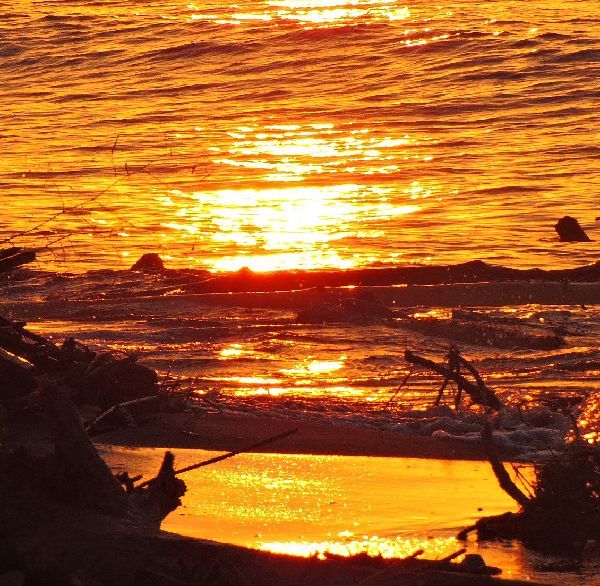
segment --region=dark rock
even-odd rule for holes
[[[165,269],[163,261],[157,253],[144,253],[138,260],[131,268],[130,270],[147,272],[152,273],[158,273],[164,271]]]
[[[590,242],[590,239],[580,225],[577,219],[570,216],[566,216],[561,218],[554,227],[559,236],[560,242]]]
[[[491,576],[500,574],[503,571],[499,568],[487,565],[481,555],[477,554],[467,554],[461,562],[457,566],[463,571],[470,574],[483,575]]]

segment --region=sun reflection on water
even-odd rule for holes
[[[340,356],[339,360],[320,360],[309,358],[304,362],[290,369],[282,369],[281,372],[285,374],[294,376],[311,375],[315,375],[337,371],[344,367],[347,356]]]
[[[338,26],[355,26],[360,23],[367,24],[382,22],[391,22],[409,19],[412,15],[408,6],[399,7],[397,3],[386,0],[267,0],[264,4],[264,11],[246,12],[240,10],[240,6],[232,5],[231,12],[226,17],[221,13],[214,14],[198,12],[199,8],[193,4],[189,4],[188,8],[194,12],[190,15],[192,20],[204,20],[211,21],[217,24],[238,25],[244,22],[265,22],[276,21],[297,23],[305,28],[326,28]]]
[[[401,169],[397,162],[412,155],[413,149],[422,146],[422,141],[408,134],[399,137],[378,129],[345,124],[342,128],[329,123],[313,123],[301,125],[268,125],[238,126],[235,130],[227,133],[231,141],[227,149],[227,156],[213,159],[214,164],[264,171],[263,181],[301,181],[312,175],[353,174],[359,168],[372,161],[372,168],[367,170],[368,174],[387,175]]]
[[[338,534],[339,539],[316,542],[304,541],[281,541],[261,543],[258,548],[262,550],[274,553],[308,557],[316,556],[321,559],[325,559],[328,554],[332,554],[347,557],[360,554],[366,554],[370,556],[380,556],[387,559],[397,558],[405,558],[420,550],[424,550],[424,556],[430,559],[439,558],[454,552],[459,548],[459,544],[454,537],[440,537],[428,539],[408,538],[397,537],[393,538],[366,535],[356,536],[350,531],[345,531]]]
[[[428,196],[415,184],[406,192],[407,203],[395,203],[390,200],[392,187],[345,184],[333,186],[303,186],[274,189],[245,188],[186,193],[180,190],[172,190],[168,197],[157,198],[157,202],[172,210],[173,220],[163,222],[162,227],[172,231],[172,237],[202,241],[213,250],[217,257],[207,262],[216,270],[238,270],[244,266],[256,271],[322,267],[351,268],[358,262],[348,246],[342,252],[333,248],[336,241],[379,238],[383,232],[376,227],[380,223],[412,214],[422,209],[414,201]]]
[[[433,159],[431,140],[406,133],[398,136],[382,125],[366,126],[359,121],[337,124],[321,119],[300,122],[251,121],[231,127],[210,151],[217,186],[221,176],[243,173],[244,179],[238,187],[193,190],[173,189],[154,198],[167,211],[160,227],[167,230],[166,239],[197,243],[216,258],[203,261],[211,270],[232,271],[247,267],[255,271],[327,267],[345,269],[381,260],[375,256],[364,257],[360,252],[361,247],[374,248],[368,243],[386,236],[386,225],[437,204],[434,191],[430,185],[402,171],[405,161],[416,159],[427,162]],[[402,254],[391,249],[388,254]],[[396,181],[402,172],[401,185]]]

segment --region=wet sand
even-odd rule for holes
[[[447,459],[480,460],[486,457],[477,445],[450,439],[442,439],[384,431],[355,426],[301,421],[290,419],[234,413],[195,413],[171,413],[154,415],[139,427],[117,430],[95,436],[94,441],[98,443],[135,447],[193,448],[217,451],[234,451],[246,449],[249,445],[291,429],[298,429],[297,433],[257,450],[261,452],[292,454],[384,456]]]

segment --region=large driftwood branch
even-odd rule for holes
[[[163,519],[171,512],[181,505],[181,497],[186,493],[186,486],[183,480],[177,479],[174,467],[174,455],[170,452],[166,452],[157,477],[153,479],[147,488],[134,488],[128,498],[128,517],[134,521],[136,525],[158,530]]]
[[[9,352],[15,355],[23,358],[32,364],[46,371],[54,371],[60,369],[60,350],[51,342],[42,337],[25,330],[23,323],[12,321],[0,316],[0,347]]]
[[[479,375],[475,376],[477,384],[473,383],[461,374],[442,365],[436,363],[430,360],[415,354],[409,350],[405,350],[405,358],[409,363],[419,365],[429,369],[441,375],[446,379],[454,381],[458,385],[459,390],[463,390],[470,396],[474,403],[496,410],[502,410],[503,406],[501,402],[492,390],[484,383]],[[462,358],[461,364],[467,365],[468,363]]]
[[[521,491],[512,480],[509,475],[493,444],[492,427],[490,421],[485,421],[481,433],[481,441],[493,471],[501,488],[523,508],[526,508],[531,502],[530,498]]]
[[[100,414],[92,421],[86,425],[85,429],[88,434],[92,436],[96,434],[96,430],[98,426],[112,415],[118,412],[125,418],[131,417],[128,411],[129,407],[155,402],[161,399],[160,395],[152,395],[150,396],[123,402],[114,405]]]
[[[298,428],[294,428],[252,444],[239,450],[232,451],[200,462],[174,471],[176,475],[190,471],[213,464],[243,453],[250,452],[275,442],[298,432]],[[141,488],[150,485],[158,479],[157,477],[143,482],[136,488]]]

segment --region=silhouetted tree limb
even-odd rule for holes
[[[456,383],[460,392],[464,391],[470,396],[474,403],[499,411],[503,409],[503,405],[493,391],[487,387],[475,369],[467,361],[460,357],[460,364],[466,366],[473,375],[476,381],[475,384],[455,370],[418,355],[407,349],[405,352],[405,358],[409,363],[419,365],[429,369],[441,375],[446,379]]]
[[[531,499],[524,494],[516,485],[512,480],[509,475],[493,444],[492,427],[490,421],[485,421],[481,433],[481,440],[492,469],[501,488],[522,507],[525,508],[531,503]]]

